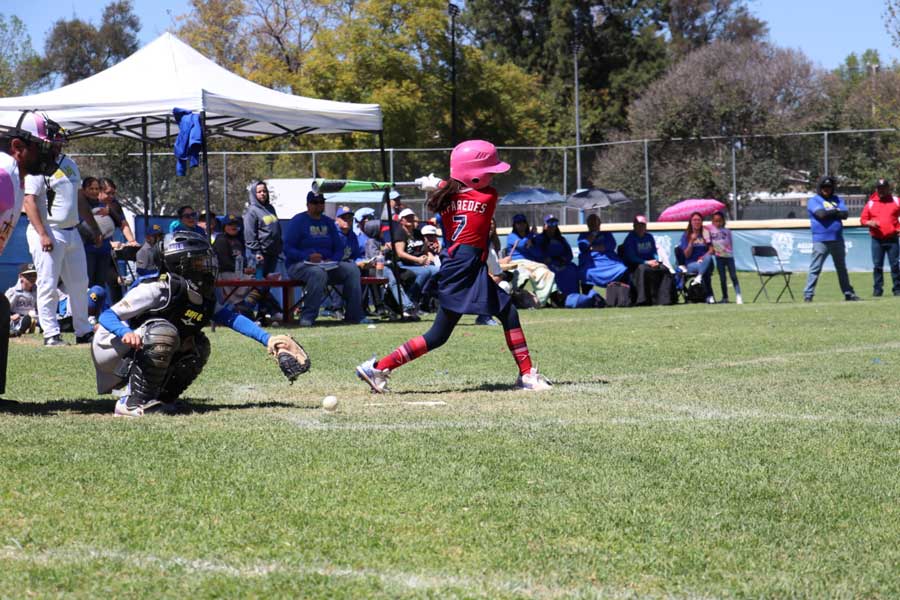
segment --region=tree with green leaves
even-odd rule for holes
[[[31,91],[40,86],[40,58],[33,49],[30,38],[22,21],[17,16],[12,15],[8,18],[0,13],[0,97],[15,96],[22,95]]]
[[[114,0],[104,8],[99,27],[78,18],[56,20],[44,44],[44,55],[41,63],[44,76],[61,85],[66,85],[86,78],[112,66],[132,54],[139,48],[138,37],[141,23],[135,14],[130,0]]]

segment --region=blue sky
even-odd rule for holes
[[[893,46],[883,24],[884,0],[750,0],[751,11],[769,23],[771,40],[780,46],[802,49],[817,65],[830,69],[837,67],[851,51],[860,54],[868,48],[878,49],[884,63],[900,60],[900,49]],[[45,34],[54,20],[75,16],[97,23],[108,0],[0,0],[0,13],[15,14],[24,21],[29,30],[34,48],[42,52]],[[141,42],[146,44],[169,27],[173,16],[186,12],[188,4],[185,0],[133,0],[134,10],[142,21]]]
[[[771,41],[780,46],[801,49],[818,65],[830,69],[838,67],[849,53],[856,52],[859,56],[868,48],[878,49],[883,64],[889,64],[895,60],[900,60],[900,50],[893,45],[884,25],[885,1],[878,0],[751,0],[749,6],[755,15],[768,22]]]

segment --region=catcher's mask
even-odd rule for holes
[[[162,243],[162,251],[164,267],[166,271],[178,274],[197,285],[205,294],[212,293],[218,271],[217,259],[206,237],[198,233],[190,231],[177,231],[171,234],[166,235]]]
[[[66,134],[63,128],[45,114],[34,110],[26,110],[21,112],[14,125],[10,122],[0,122],[0,136],[12,138],[18,138],[26,142],[35,144],[37,148],[37,156],[33,163],[28,165],[29,174],[49,176],[53,175],[58,168],[62,146],[67,142]]]

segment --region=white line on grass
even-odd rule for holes
[[[771,364],[793,363],[800,358],[835,355],[850,355],[863,352],[900,349],[900,342],[886,342],[879,344],[870,344],[855,346],[843,346],[818,350],[783,353],[737,360],[706,360],[691,366],[692,371],[703,370],[716,370],[724,368]],[[659,375],[685,375],[686,371],[684,367],[651,370],[617,375],[609,375],[608,379],[614,381],[621,381],[633,379],[657,379]]]
[[[581,595],[587,592],[605,597],[633,597],[633,590],[613,589],[593,585],[580,588],[569,588],[528,577],[520,581],[490,576],[474,578],[436,572],[422,573],[368,569],[356,569],[323,563],[318,566],[279,561],[261,562],[239,565],[211,559],[199,559],[175,556],[166,558],[144,553],[99,549],[79,546],[30,552],[16,546],[0,547],[0,560],[29,563],[50,568],[62,566],[85,566],[96,561],[116,561],[124,563],[131,568],[161,570],[172,576],[172,571],[181,570],[188,574],[207,575],[222,575],[240,579],[253,579],[277,573],[305,576],[311,575],[340,579],[376,579],[386,586],[408,590],[425,590],[460,589],[466,592],[490,597],[501,593],[543,598],[560,598]]]

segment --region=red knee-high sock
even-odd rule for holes
[[[374,368],[381,370],[388,369],[393,370],[423,355],[428,352],[426,341],[422,335],[411,339],[396,349],[389,355],[379,360]]]
[[[519,368],[520,374],[527,374],[532,368],[532,363],[524,334],[521,328],[513,328],[505,332],[507,344]]]

